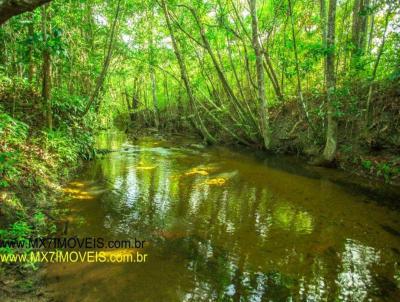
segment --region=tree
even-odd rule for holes
[[[83,115],[86,115],[90,109],[93,103],[96,103],[97,112],[99,106],[98,101],[98,97],[102,89],[104,81],[107,75],[108,70],[111,60],[115,41],[115,37],[116,27],[118,20],[121,8],[121,0],[118,0],[116,11],[110,31],[109,40],[106,57],[105,55],[103,66],[100,74],[97,79],[95,88],[84,111]]]
[[[327,47],[326,58],[326,74],[327,100],[327,127],[325,147],[323,153],[323,160],[327,163],[331,163],[335,158],[337,147],[337,125],[335,103],[336,86],[335,71],[335,36],[336,4],[337,0],[329,0],[328,19],[327,26],[328,26],[326,43]]]
[[[195,120],[191,119],[190,120],[194,127],[198,129],[205,140],[209,142],[215,142],[215,140],[208,131],[204,125],[201,118],[198,113],[196,107],[195,100],[188,76],[187,69],[180,50],[172,27],[168,8],[167,4],[165,0],[161,0],[161,7],[162,7],[167,25],[171,39],[175,55],[177,59],[179,65],[181,76],[189,98],[189,105],[196,118]],[[195,123],[198,122],[198,124]]]
[[[18,15],[27,11],[31,11],[40,6],[51,1],[52,0],[2,0],[4,1],[0,1],[0,25],[12,17]]]
[[[268,111],[268,107],[265,92],[265,85],[263,63],[262,51],[259,39],[258,28],[257,10],[256,5],[256,0],[250,0],[250,11],[252,22],[252,37],[253,47],[255,52],[256,58],[257,81],[258,93],[258,101],[260,113],[261,125],[261,130],[263,138],[265,149],[269,150],[271,146],[271,141],[270,132]]]
[[[42,23],[43,45],[43,53],[42,76],[42,94],[43,102],[46,108],[46,114],[47,126],[51,131],[53,127],[52,107],[51,100],[51,58],[50,51],[48,43],[48,3],[42,7]]]

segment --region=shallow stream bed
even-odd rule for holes
[[[99,137],[99,148],[115,151],[85,165],[77,176],[65,189],[72,199],[62,204],[70,211],[67,237],[103,237],[109,239],[139,239],[147,241],[141,252],[148,254],[147,263],[69,263],[49,264],[46,268],[46,285],[59,301],[335,301],[400,301],[400,213],[392,195],[366,193],[343,181],[352,176],[330,170],[320,169],[305,171],[303,166],[290,158],[258,156],[247,151],[238,151],[223,147],[206,147],[186,139],[170,139],[142,138],[135,141],[120,133],[105,133]],[[337,181],[323,175],[335,175]]]

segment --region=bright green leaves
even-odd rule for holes
[[[18,175],[18,170],[15,166],[18,161],[18,153],[14,152],[0,152],[0,188],[4,187],[8,187],[10,185],[10,181]]]
[[[28,126],[25,124],[0,111],[0,140],[1,144],[0,151],[0,187],[8,187],[12,181],[18,177],[19,171],[16,167],[19,157],[18,151],[15,151],[14,147],[24,142],[27,136]]]

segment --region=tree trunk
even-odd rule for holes
[[[156,81],[156,77],[155,72],[153,67],[151,67],[151,72],[150,77],[151,75],[152,92],[152,96],[154,111],[155,125],[157,129],[159,126],[159,121],[158,102],[157,95],[156,86],[157,88]]]
[[[256,61],[258,97],[258,101],[260,113],[261,125],[261,130],[265,148],[269,150],[271,146],[271,140],[269,122],[269,117],[267,105],[267,101],[265,91],[265,82],[264,75],[263,62],[262,51],[259,39],[258,28],[258,20],[257,15],[256,0],[250,0],[250,11],[252,22],[252,42],[256,57]]]
[[[356,64],[355,66],[357,69],[357,58],[363,55],[365,47],[366,42],[367,24],[368,14],[367,16],[366,10],[369,5],[369,0],[355,0],[353,10],[352,33],[352,38],[351,36],[352,42],[352,61],[353,65]]]
[[[189,118],[194,127],[200,131],[202,135],[204,140],[211,143],[215,143],[215,140],[207,130],[203,123],[201,118],[197,110],[193,93],[189,80],[187,72],[185,63],[184,63],[182,55],[177,43],[174,32],[172,27],[168,8],[165,0],[161,0],[161,4],[163,11],[172,42],[173,47],[175,55],[177,59],[180,70],[181,76],[182,79],[189,98],[189,105],[191,110],[195,115],[195,119]],[[198,124],[195,124],[197,120]]]
[[[43,45],[44,43],[43,51],[42,80],[42,98],[46,109],[46,113],[47,127],[52,131],[53,125],[52,116],[51,91],[51,57],[47,43],[48,36],[47,15],[47,9],[48,5],[47,4],[42,7],[42,23]]]
[[[153,31],[154,27],[153,26],[154,14],[152,11],[149,17],[149,24],[150,28],[148,28],[149,36],[149,54],[150,72],[151,84],[152,96],[154,115],[154,120],[155,126],[158,130],[159,126],[159,113],[158,109],[157,88],[156,75],[154,66],[155,62],[154,47],[153,35]]]
[[[121,0],[118,0],[116,12],[115,17],[113,21],[110,33],[109,42],[106,56],[103,65],[102,71],[97,79],[95,89],[91,96],[89,101],[84,111],[82,116],[86,115],[89,111],[92,104],[98,102],[98,97],[103,86],[104,81],[106,77],[112,56],[114,45],[114,40],[116,29],[116,25],[118,21],[121,8]],[[99,107],[99,104],[96,104],[97,111]]]
[[[263,65],[272,84],[277,98],[279,101],[283,101],[283,97],[279,82],[277,78],[275,70],[273,67],[269,54],[266,49],[263,49],[262,51],[264,55],[265,61]]]
[[[46,3],[50,2],[50,0],[2,0],[4,1],[0,1],[0,25],[2,24],[10,18],[16,15],[18,15],[27,11],[31,11],[35,9],[37,7]]]
[[[323,153],[323,160],[328,163],[331,163],[335,158],[337,147],[337,121],[335,115],[335,108],[334,104],[335,100],[335,88],[336,84],[335,77],[335,30],[336,8],[336,4],[337,0],[329,0],[328,22],[327,41],[327,48],[328,50],[326,56],[326,76],[327,98],[327,125],[326,142],[325,147]]]
[[[373,13],[370,18],[371,18],[370,23],[369,36],[368,34],[367,51],[369,55],[371,53],[373,36],[375,23],[375,16]]]
[[[327,51],[326,39],[327,35],[326,13],[326,0],[320,0],[320,17],[321,21],[320,21],[322,40],[322,46],[324,51]],[[326,56],[324,56],[324,62],[323,60],[324,69],[323,67],[324,73],[324,85],[326,82],[327,67],[326,62]]]
[[[292,4],[291,0],[288,0],[289,7],[289,11],[291,23],[291,29],[293,44],[295,59],[295,63],[297,78],[297,90],[300,103],[303,109],[309,126],[313,128],[313,126],[310,121],[307,106],[304,99],[302,90],[301,79],[299,64],[298,54],[294,26],[294,22]]]
[[[28,48],[28,57],[29,61],[28,66],[28,82],[32,84],[33,77],[34,73],[33,50],[34,52],[34,18],[33,13],[29,13],[28,36],[29,43]]]
[[[386,40],[386,35],[388,27],[390,14],[390,11],[388,11],[385,18],[385,25],[382,39],[379,48],[376,60],[374,64],[371,80],[371,82],[369,86],[369,88],[366,107],[366,123],[368,127],[370,123],[370,112],[371,102],[373,93],[374,79],[375,81],[377,71],[381,57],[382,56]]]

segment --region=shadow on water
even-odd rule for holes
[[[65,189],[72,199],[64,204],[71,212],[68,236],[91,237],[102,237],[115,240],[140,238],[148,242],[142,251],[150,256],[146,263],[64,263],[48,265],[46,278],[49,290],[60,301],[178,301],[400,301],[400,272],[397,264],[400,259],[400,212],[385,205],[385,194],[380,196],[382,203],[373,202],[374,196],[333,181],[321,172],[308,169],[289,158],[275,157],[262,158],[221,147],[203,147],[195,142],[182,139],[168,140],[149,138],[131,141],[121,134],[109,133],[99,137],[99,149],[117,150],[84,166],[79,174]]]
[[[274,169],[278,169],[283,170],[289,173],[316,179],[326,179],[340,186],[344,190],[351,194],[363,194],[368,196],[368,201],[374,201],[378,203],[395,209],[400,210],[400,188],[396,187],[380,182],[373,181],[356,175],[350,175],[346,172],[338,170],[312,166],[307,164],[301,159],[293,156],[275,155],[266,155],[262,152],[253,152],[254,156],[268,166]]]

